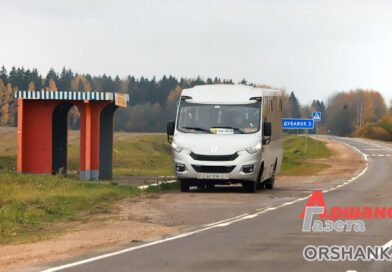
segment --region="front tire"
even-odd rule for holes
[[[243,186],[244,186],[246,191],[251,193],[255,193],[257,190],[257,182],[253,181],[248,181],[244,183]]]
[[[272,189],[274,188],[275,176],[272,176],[272,177],[264,182],[265,189]]]
[[[189,182],[185,180],[180,180],[180,188],[181,192],[189,192],[190,188],[189,190],[190,187]]]
[[[256,180],[257,185],[256,183],[256,188],[261,190],[264,189],[265,189],[265,184],[263,182],[264,166],[264,162],[263,162],[260,168],[257,181]]]
[[[266,185],[264,185],[266,189],[272,189],[274,188],[275,176],[278,160],[276,159],[273,171],[273,173],[272,177],[265,181],[264,184]]]
[[[265,189],[265,184],[264,183],[259,181],[257,184],[257,188],[258,190],[262,190]]]

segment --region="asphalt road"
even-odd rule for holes
[[[383,245],[392,240],[392,219],[366,219],[366,232],[336,232],[308,233],[302,232],[302,220],[299,216],[308,200],[300,200],[261,210],[256,213],[219,223],[181,236],[173,237],[165,241],[158,241],[133,245],[120,254],[116,252],[111,252],[104,258],[98,255],[94,260],[79,259],[77,263],[55,268],[51,271],[151,271],[345,271],[349,270],[358,271],[392,271],[392,262],[382,261],[341,261],[335,262],[319,261],[309,262],[304,259],[302,253],[305,246],[310,245]],[[349,144],[357,148],[366,155],[368,162],[368,168],[360,177],[345,185],[323,194],[327,208],[332,206],[353,207],[390,207],[392,203],[392,147],[378,142],[344,138],[328,137],[334,140]]]

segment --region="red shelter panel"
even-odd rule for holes
[[[28,173],[43,173],[52,174],[52,113],[57,104],[50,101],[40,100],[35,100],[23,101],[19,98],[18,121],[18,140],[20,157],[18,161],[18,171]]]
[[[53,174],[59,171],[66,171],[67,167],[67,117],[69,109],[74,105],[78,107],[80,115],[80,179],[85,180],[97,180],[101,177],[111,178],[111,171],[107,170],[111,167],[112,161],[106,158],[112,158],[108,151],[108,146],[112,152],[112,141],[108,141],[107,146],[101,139],[111,139],[106,135],[113,134],[113,118],[116,107],[116,99],[119,94],[98,92],[83,93],[79,92],[46,92],[20,91],[15,95],[18,99],[18,150],[17,171],[21,173]],[[102,111],[107,105],[112,105],[113,110],[105,112],[105,118],[101,118]],[[128,95],[121,95],[121,101],[129,101]],[[105,169],[105,175],[99,175],[100,168]],[[105,156],[100,156],[100,146],[104,150]],[[106,136],[101,138],[100,133]]]

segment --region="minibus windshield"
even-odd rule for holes
[[[185,101],[181,101],[177,125],[177,130],[186,133],[200,133],[223,134],[249,134],[258,132],[260,128],[260,122],[261,102],[257,101],[247,104],[208,104],[190,103]]]

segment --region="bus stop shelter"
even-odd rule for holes
[[[50,91],[19,91],[14,95],[18,100],[18,125],[17,142],[18,146],[17,159],[17,172],[21,173],[44,174],[54,174],[58,172],[67,170],[67,148],[68,112],[74,105],[78,108],[80,115],[80,180],[89,180],[108,179],[112,178],[112,166],[114,119],[114,113],[118,107],[126,107],[129,100],[129,95],[109,92],[72,92]]]

